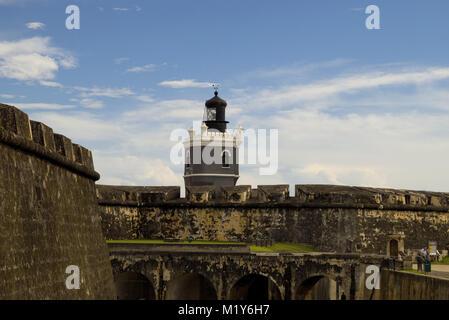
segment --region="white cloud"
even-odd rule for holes
[[[277,175],[278,183],[301,184],[314,183],[358,185],[443,191],[449,189],[448,176],[445,166],[449,153],[447,146],[449,131],[447,124],[449,117],[446,112],[437,114],[406,111],[394,113],[395,101],[390,100],[390,113],[374,114],[375,110],[367,114],[359,114],[351,113],[346,115],[330,114],[320,110],[296,109],[278,112],[267,121],[267,115],[254,112],[244,119],[249,128],[279,128],[279,171]],[[242,176],[247,172],[242,169]]]
[[[352,75],[336,77],[330,80],[316,82],[311,84],[291,85],[285,86],[275,89],[261,89],[232,101],[237,105],[253,105],[259,108],[283,108],[300,103],[309,102],[315,102],[314,107],[320,104],[327,105],[332,102],[332,98],[340,94],[353,94],[363,90],[374,89],[385,87],[409,85],[420,85],[444,79],[449,79],[449,68],[440,67],[442,68],[427,68],[416,71],[411,71],[405,70],[397,72],[385,72],[380,71],[376,72],[361,73]]]
[[[59,70],[58,64],[55,60],[47,56],[45,56],[35,53],[30,53],[32,54],[9,56],[11,57],[4,57],[0,64],[0,76],[20,80],[27,80],[50,79],[54,78],[55,74]]]
[[[102,119],[88,112],[77,112],[73,111],[71,112],[60,113],[54,112],[38,112],[30,114],[30,118],[40,121],[53,128],[54,132],[59,132],[74,140],[89,144],[93,142],[100,143],[103,141],[116,141],[118,149],[122,136],[125,136],[121,128],[121,124],[113,120]]]
[[[315,81],[309,84],[292,84],[266,89],[233,91],[234,98],[228,100],[228,111],[238,108],[242,110],[238,120],[246,128],[279,128],[279,171],[275,177],[256,177],[243,166],[241,172],[242,178],[239,183],[265,180],[271,183],[305,184],[310,183],[340,184],[447,191],[449,187],[449,174],[444,164],[449,155],[447,144],[449,138],[448,120],[449,94],[447,87],[449,76],[449,67],[424,67],[411,69],[404,65],[398,66],[376,66],[377,71],[373,72],[366,68],[358,73],[333,76],[324,81]]]
[[[90,99],[89,98],[85,98],[80,101],[80,103],[83,107],[91,109],[96,109],[103,108],[104,105],[102,101]]]
[[[0,98],[8,99],[12,99],[16,97],[15,96],[10,94],[0,94]]]
[[[54,104],[50,103],[12,103],[16,106],[21,109],[27,110],[32,109],[40,109],[55,110],[59,110],[77,108],[77,106],[73,105]]]
[[[311,179],[318,179],[325,183],[337,184],[338,185],[346,184],[350,181],[359,185],[372,186],[382,186],[386,185],[388,180],[382,169],[378,169],[370,167],[341,165],[330,164],[330,165],[315,163],[311,163],[300,169],[294,169],[293,171],[302,175],[309,175]]]
[[[125,112],[123,115],[128,121],[143,122],[159,121],[160,120],[170,121],[183,120],[201,120],[203,115],[203,102],[195,100],[177,99],[166,100],[151,102],[145,105],[144,107],[130,111]]]
[[[376,72],[364,71],[355,74],[334,76],[325,81],[316,81],[307,85],[296,84],[263,90],[234,91],[234,97],[228,101],[227,114],[240,115],[229,126],[236,127],[239,122],[246,128],[279,128],[279,172],[273,176],[259,176],[255,167],[241,166],[239,184],[268,184],[285,183],[290,184],[323,183],[447,191],[449,187],[449,174],[447,167],[449,132],[448,98],[449,90],[440,83],[448,78],[447,68],[423,68],[413,71],[405,69],[394,71],[389,67]],[[204,106],[204,100],[173,99],[160,101],[149,95],[134,95],[140,102],[138,107],[113,115],[109,114],[77,113],[37,112],[42,121],[75,140],[85,143],[93,149],[96,168],[102,175],[100,183],[156,185],[182,185],[182,166],[175,166],[169,162],[169,152],[174,143],[168,140],[171,130],[178,128],[188,129],[192,125],[191,120],[201,120]],[[82,88],[81,93],[88,95],[123,97],[117,89],[100,89]],[[270,97],[270,93],[275,98],[264,101],[259,95]]]
[[[275,175],[263,175],[265,176],[260,175],[258,167],[246,165],[240,165],[239,169],[240,177],[237,184],[240,185],[250,185],[254,188],[257,188],[258,185],[283,184],[288,184],[288,179],[286,179],[280,171]]]
[[[54,132],[59,132],[92,150],[96,169],[102,175],[99,183],[108,184],[137,185],[178,185],[182,183],[181,168],[173,167],[170,163],[168,155],[171,147],[169,139],[170,129],[159,126],[150,126],[146,124],[138,123],[121,114],[114,118],[104,117],[87,112],[67,112],[63,114],[52,112],[38,112],[30,114],[30,118],[40,121],[53,128]]]
[[[412,110],[411,109],[421,108],[429,110],[432,109],[449,110],[449,90],[442,88],[438,88],[431,86],[421,86],[416,88],[415,92],[407,94],[395,92],[384,92],[380,95],[375,92],[367,94],[363,97],[357,98],[354,104],[360,107],[373,108],[381,109],[382,108],[386,109],[391,108],[393,101],[395,110],[402,109]]]
[[[50,38],[36,37],[15,41],[0,41],[0,77],[9,78],[19,80],[46,80],[53,79],[59,67],[68,68],[72,68],[76,66],[75,58],[61,49],[50,46]]]
[[[114,11],[127,11],[130,9],[126,8],[113,8]]]
[[[154,159],[147,157],[140,157],[132,155],[114,155],[107,152],[95,151],[93,154],[97,168],[100,172],[102,178],[99,183],[107,184],[130,185],[180,185],[182,182],[182,176],[176,173],[170,168],[170,164],[159,159]]]
[[[135,93],[131,90],[127,88],[101,88],[95,87],[91,88],[81,87],[74,87],[74,89],[80,91],[82,97],[92,97],[96,96],[99,97],[120,98],[127,96],[134,95]]]
[[[151,103],[155,101],[156,100],[152,97],[148,95],[139,95],[141,96],[137,96],[136,99],[143,102],[147,103]]]
[[[57,87],[62,88],[63,86],[63,85],[57,82],[51,81],[40,80],[39,83],[44,86],[53,87]]]
[[[196,88],[204,88],[209,87],[213,85],[212,83],[204,82],[199,82],[193,79],[182,79],[184,80],[164,81],[160,82],[159,85],[161,86],[165,86],[173,88],[187,88],[191,87]]]
[[[265,69],[260,69],[243,74],[238,77],[240,79],[244,78],[246,80],[253,78],[259,79],[270,78],[289,78],[292,76],[298,77],[299,76],[303,76],[308,74],[319,69],[327,69],[331,68],[340,67],[352,61],[348,59],[343,59],[339,58],[341,59],[337,59],[316,63],[295,63],[291,65],[285,66],[281,66],[274,68]]]
[[[35,30],[39,29],[43,29],[45,26],[45,24],[41,22],[31,22],[26,24],[27,28]]]
[[[157,65],[152,64],[148,64],[143,66],[138,66],[127,69],[126,72],[133,72],[137,73],[144,72],[150,72],[155,70],[156,66]]]
[[[80,107],[80,105],[85,108],[91,109],[95,109],[102,108],[103,104],[101,101],[89,99],[80,99],[82,100],[74,99],[70,99],[71,102],[75,102],[78,104],[67,104],[47,103],[43,102],[39,103],[20,103],[22,102],[10,103],[21,109],[28,110],[59,110],[76,109]]]

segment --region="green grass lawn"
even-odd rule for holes
[[[190,241],[171,242],[160,240],[106,240],[107,243],[142,244],[190,244],[197,245],[206,244],[229,245],[245,245],[245,242],[234,242],[212,241],[208,241],[196,240]],[[300,253],[315,252],[311,247],[304,245],[299,244],[283,243],[275,243],[274,245],[266,247],[250,245],[250,251],[253,252],[298,252]]]
[[[440,265],[449,265],[449,256],[447,256],[443,258],[441,262],[431,262],[431,264]],[[413,264],[417,264],[416,260],[415,262],[414,260]]]
[[[136,243],[145,244],[207,244],[228,245],[243,245],[246,243],[242,242],[233,242],[211,241],[205,241],[199,240],[185,241],[173,242],[161,240],[147,240],[141,239],[143,240],[106,240],[107,243],[119,243],[138,244]]]
[[[443,265],[449,265],[449,256],[447,256],[443,258],[441,262],[432,262],[432,264]]]
[[[315,252],[311,247],[304,245],[299,244],[283,243],[276,243],[273,245],[268,247],[254,246],[250,246],[251,253],[252,252],[296,252],[300,253]]]

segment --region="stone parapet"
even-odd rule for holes
[[[449,193],[361,187],[326,185],[295,185],[295,196],[291,197],[289,193],[289,185],[260,185],[253,190],[250,185],[232,186],[224,186],[217,190],[214,186],[190,186],[186,188],[186,198],[180,198],[180,187],[176,186],[142,187],[97,185],[97,196],[100,204],[146,206],[157,206],[162,204],[179,205],[230,207],[240,206],[259,207],[273,207],[326,208],[345,208],[386,210],[429,211],[445,212],[449,211]]]
[[[94,171],[93,157],[91,151],[77,144],[73,144],[70,139],[62,135],[53,133],[52,129],[44,124],[29,119],[28,115],[17,108],[6,104],[0,104],[0,142],[49,161],[94,180],[99,180],[99,174]]]

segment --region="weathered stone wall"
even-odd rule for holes
[[[91,152],[61,135],[53,134],[52,129],[39,122],[30,121],[27,115],[14,107],[0,104],[0,299],[115,299],[115,291],[107,247],[101,230],[100,217],[95,194],[95,182],[100,177],[94,170]],[[67,290],[65,283],[68,276],[65,272],[68,265],[77,265],[80,269],[81,286],[79,290]]]
[[[224,245],[214,245],[217,249],[213,252],[200,252],[195,246],[170,244],[156,246],[149,244],[109,244],[114,275],[116,281],[120,280],[122,274],[133,273],[148,280],[151,284],[152,296],[158,300],[171,299],[185,299],[212,298],[221,300],[245,298],[244,286],[251,286],[251,281],[245,283],[244,279],[256,275],[268,278],[273,288],[269,291],[279,293],[271,298],[288,300],[314,298],[325,299],[340,298],[344,292],[348,299],[359,299],[364,293],[360,291],[365,280],[365,273],[366,265],[382,265],[385,257],[372,255],[317,253],[310,254],[290,253],[263,253],[235,252],[234,248]],[[203,283],[200,279],[206,280],[213,289],[208,291],[204,296],[200,292],[192,296],[191,289]],[[332,290],[333,296],[328,292],[319,294],[325,289]],[[333,282],[333,287],[329,288],[329,282]],[[323,280],[324,286],[320,285],[319,280]],[[177,293],[170,292],[173,287]],[[215,294],[209,295],[212,290]]]
[[[401,271],[385,270],[381,270],[380,287],[373,295],[373,300],[449,300],[449,279],[428,276]],[[368,300],[371,295],[371,291],[365,289],[363,299]]]
[[[190,237],[203,240],[236,241],[248,241],[268,237],[280,242],[306,243],[321,251],[380,253],[385,254],[389,235],[401,233],[405,234],[405,248],[419,248],[427,244],[430,239],[437,241],[440,248],[449,244],[449,194],[445,193],[319,185],[297,185],[295,197],[289,197],[288,186],[259,186],[257,190],[247,186],[225,187],[218,193],[211,187],[188,187],[186,198],[179,198],[180,187],[119,187],[97,185],[97,194],[102,211],[102,224],[104,233],[107,239],[186,239]]]

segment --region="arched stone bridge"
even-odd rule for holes
[[[381,266],[387,257],[371,255],[327,253],[258,253],[250,252],[247,246],[219,245],[189,245],[167,244],[163,245],[147,244],[109,244],[110,256],[119,299],[146,299],[169,300],[181,299],[185,300],[194,299],[244,300],[259,299],[287,300],[304,299],[362,299],[366,296],[365,283],[367,265]]]

